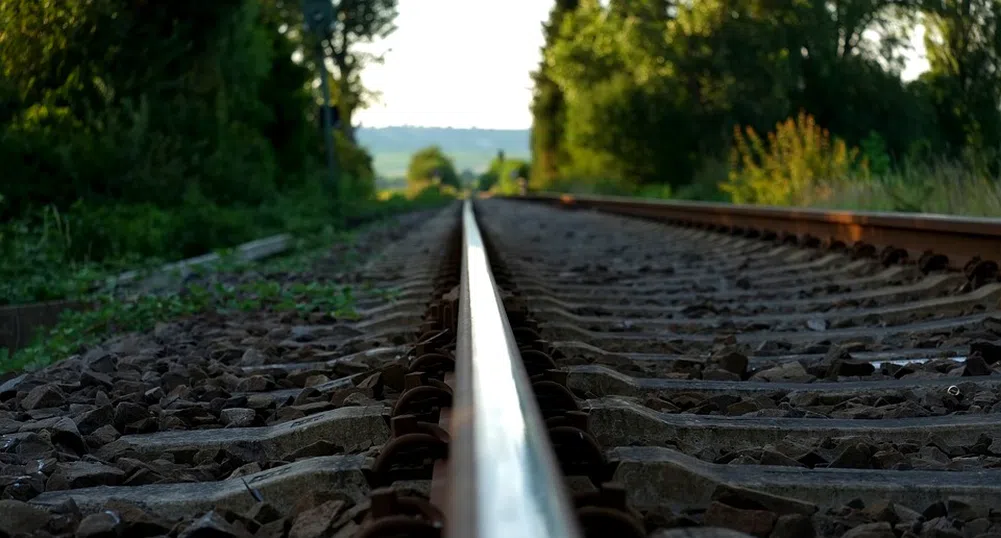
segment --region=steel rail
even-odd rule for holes
[[[615,196],[585,196],[551,193],[535,193],[524,196],[513,196],[508,198],[597,210],[624,215],[648,218],[672,223],[722,227],[815,238],[829,242],[838,241],[850,246],[860,241],[879,247],[891,247],[906,250],[910,259],[915,260],[927,251],[949,257],[949,266],[960,269],[977,257],[984,260],[1001,261],[1001,219],[962,217],[931,214],[915,214],[829,210],[715,203],[641,199]]]
[[[455,538],[509,538],[514,536],[529,538],[575,538],[581,534],[552,446],[493,277],[483,240],[477,225],[471,200],[464,201],[462,218],[463,244],[455,375],[456,390],[451,410],[449,472],[451,502],[447,511],[446,535]]]

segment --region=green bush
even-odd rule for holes
[[[692,182],[679,188],[673,196],[678,199],[685,200],[721,202],[729,202],[729,197],[720,188],[721,179],[729,176],[729,164],[726,158],[706,158],[696,171]]]
[[[69,253],[73,245],[72,221],[52,208],[42,211],[35,219],[24,219],[4,224],[0,229],[0,305],[50,300],[73,296],[86,292],[89,288],[93,278],[100,273],[100,266],[94,263],[74,261]]]
[[[734,128],[734,146],[731,153],[731,167],[729,175],[721,187],[737,203],[776,205],[811,205],[829,198],[832,191],[841,188],[842,184],[867,180],[869,176],[868,163],[857,148],[849,147],[844,141],[834,137],[808,114],[800,112],[797,116],[778,123],[774,131],[763,138],[752,128]]]
[[[249,0],[227,0],[208,3],[178,0],[151,10],[137,10],[124,0],[66,1],[57,9],[42,8],[33,0],[12,0],[0,4],[0,19],[13,21],[0,35],[0,166],[6,179],[3,191],[7,200],[0,221],[31,215],[50,205],[67,212],[78,203],[86,204],[88,215],[98,206],[148,206],[171,211],[180,208],[194,218],[204,220],[200,211],[265,204],[285,189],[303,186],[322,151],[322,136],[311,116],[316,109],[311,88],[312,72],[292,60],[292,52],[302,45],[295,33],[278,33],[285,10],[274,3]],[[233,218],[215,236],[224,236],[240,225]],[[357,155],[348,161],[350,170],[366,157]]]
[[[353,226],[410,210],[438,207],[455,198],[436,188],[424,190],[411,199],[399,194],[382,202],[374,197],[347,199],[338,205],[320,175],[301,187],[287,190],[264,204],[219,206],[192,187],[183,195],[184,205],[170,210],[148,204],[120,205],[113,206],[79,202],[63,213],[53,207],[0,224],[0,304],[16,304],[81,296],[91,290],[99,278],[118,271],[196,256],[278,233],[287,233],[315,247],[330,240],[338,229],[336,215],[342,210],[342,223]],[[346,184],[359,183],[347,177]]]

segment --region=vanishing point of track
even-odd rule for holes
[[[318,313],[305,320],[265,313],[243,318],[205,317],[105,343],[42,371],[15,377],[0,385],[0,536],[361,537],[838,537],[1001,537],[1001,319],[998,315],[1001,223],[995,221],[648,202],[626,199],[535,196],[467,201],[404,221],[381,254],[345,278],[395,290],[391,297],[372,292],[358,298],[359,319],[342,320]]]

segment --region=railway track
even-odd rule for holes
[[[367,292],[357,299],[358,317],[338,320],[322,312],[293,316],[264,311],[240,316],[206,315],[115,340],[39,372],[16,377],[0,386],[0,536],[361,537],[743,537],[1001,537],[1001,341],[996,232],[989,223],[908,219],[610,200],[537,197],[530,201],[488,200],[465,202],[399,225],[382,254],[343,279],[393,293]]]

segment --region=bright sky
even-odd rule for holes
[[[536,69],[543,40],[541,26],[551,7],[551,0],[399,0],[398,30],[372,50],[389,50],[382,65],[369,66],[362,75],[365,85],[382,93],[381,103],[357,113],[358,121],[365,127],[404,125],[522,129],[531,126],[529,107],[532,84],[529,72]]]
[[[467,128],[523,129],[530,127],[531,71],[537,67],[542,43],[541,23],[547,18],[553,0],[399,0],[398,30],[387,39],[370,49],[377,52],[387,51],[384,64],[368,66],[362,75],[366,86],[382,93],[381,102],[357,113],[357,119],[363,127],[410,125]],[[902,75],[911,80],[927,68],[919,29],[914,38],[917,55]]]

